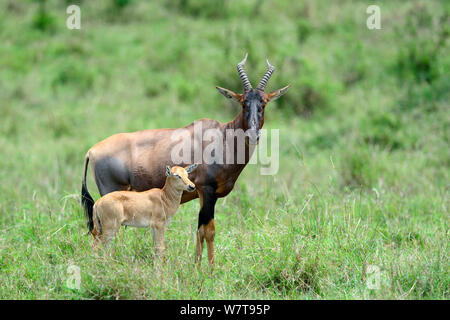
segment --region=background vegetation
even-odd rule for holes
[[[97,1],[29,1],[0,0],[0,298],[19,299],[123,299],[223,299],[373,299],[449,299],[449,192],[450,139],[449,95],[450,90],[449,5],[448,1],[252,1],[185,0],[163,1],[113,0]],[[260,176],[258,166],[247,166],[229,197],[219,200],[216,209],[216,270],[212,274],[204,260],[201,269],[194,268],[194,242],[199,201],[184,204],[170,226],[167,237],[167,265],[162,277],[153,264],[151,232],[129,228],[121,230],[112,255],[93,254],[79,201],[84,153],[95,143],[115,133],[151,128],[181,127],[203,116],[227,122],[240,110],[216,92],[215,85],[242,91],[235,64],[249,51],[246,70],[255,85],[265,71],[266,56],[277,67],[267,89],[291,85],[289,93],[267,106],[265,128],[280,128],[280,170],[276,176]],[[82,30],[66,29],[66,5],[74,3],[81,6]],[[366,8],[373,3],[381,7],[382,30],[368,30]],[[81,271],[81,289],[67,288],[68,266],[77,265]],[[380,289],[369,289],[366,284],[370,264],[380,267]],[[89,188],[97,200],[98,194],[89,172]]]

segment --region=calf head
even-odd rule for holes
[[[196,189],[195,184],[188,178],[188,174],[195,170],[198,166],[196,163],[185,168],[177,166],[173,166],[171,169],[169,166],[166,166],[166,175],[168,179],[171,179],[170,182],[177,190],[185,190],[191,192]]]

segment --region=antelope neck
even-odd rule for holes
[[[177,208],[180,204],[181,198],[183,193],[183,189],[179,190],[175,188],[174,188],[173,184],[169,181],[171,179],[167,176],[166,181],[164,186],[162,189],[162,194],[161,199],[165,207],[173,208]]]

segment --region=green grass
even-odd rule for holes
[[[0,9],[0,299],[11,299],[449,299],[449,221],[450,111],[449,4],[445,1],[380,1],[382,29],[371,31],[366,28],[366,8],[372,1],[247,1],[212,1],[206,0],[164,1],[74,1],[81,5],[81,30],[66,29],[66,1],[24,1],[2,0]],[[276,176],[260,176],[259,166],[248,165],[229,196],[218,201],[216,208],[216,270],[211,273],[205,258],[200,269],[194,267],[195,236],[199,206],[196,200],[182,206],[169,227],[166,238],[167,262],[161,269],[154,265],[151,232],[130,228],[120,230],[111,255],[93,252],[79,200],[85,152],[96,142],[115,133],[151,128],[181,127],[203,116],[225,122],[231,120],[239,110],[215,91],[215,85],[242,91],[235,64],[249,51],[246,69],[254,86],[265,72],[265,57],[277,68],[268,85],[270,91],[291,84],[290,92],[266,108],[265,129],[280,129],[280,170]],[[68,289],[66,282],[70,265],[81,268],[81,289]],[[372,290],[366,284],[372,264],[380,268],[380,287]],[[89,171],[89,189],[97,200],[99,195]]]

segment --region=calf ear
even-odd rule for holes
[[[188,174],[195,170],[197,168],[198,164],[193,164],[191,165],[187,167],[186,166],[186,171]]]
[[[287,92],[290,86],[291,85],[289,85],[285,87],[277,90],[270,93],[266,94],[268,101],[272,101],[275,100]]]
[[[227,98],[231,100],[235,100],[236,101],[241,102],[242,96],[242,94],[237,94],[230,90],[216,86],[216,89],[223,95]]]
[[[172,175],[171,170],[172,169],[168,166],[166,166],[166,176],[168,177]]]

